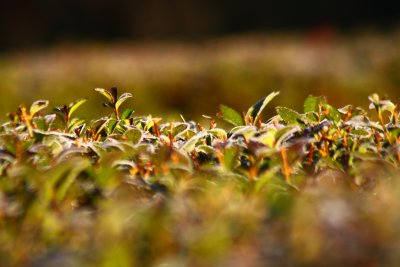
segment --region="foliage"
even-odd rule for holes
[[[396,178],[400,157],[399,144],[400,126],[397,105],[376,95],[370,96],[371,108],[375,109],[377,121],[364,110],[349,105],[339,109],[329,105],[325,98],[310,96],[305,100],[303,113],[284,107],[276,107],[277,115],[265,121],[261,119],[261,112],[278,93],[272,93],[249,108],[243,117],[232,108],[222,105],[217,116],[235,126],[228,130],[217,127],[217,122],[211,117],[209,127],[192,121],[166,122],[151,116],[134,116],[132,107],[119,112],[122,103],[133,95],[124,92],[119,98],[115,87],[110,90],[95,89],[107,99],[105,106],[112,108],[111,115],[91,121],[70,117],[87,99],[82,99],[54,109],[59,115],[43,113],[49,101],[41,100],[33,103],[29,111],[23,106],[9,115],[10,121],[1,124],[0,133],[0,259],[4,266],[51,266],[58,262],[70,266],[235,266],[340,265],[355,266],[376,265],[395,266],[399,259],[396,251],[399,234],[396,228],[400,220],[397,210],[400,185]]]

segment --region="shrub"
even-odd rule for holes
[[[95,89],[108,100],[103,105],[112,109],[111,115],[90,121],[71,116],[87,99],[81,99],[53,110],[57,113],[44,113],[49,104],[45,99],[34,102],[29,109],[21,105],[0,128],[0,260],[6,266],[52,266],[59,263],[65,266],[273,266],[299,265],[334,266],[341,265],[362,266],[376,264],[395,266],[398,261],[398,200],[400,187],[397,178],[397,167],[400,161],[399,146],[399,114],[396,105],[375,95],[369,96],[370,106],[377,114],[370,116],[364,109],[349,105],[339,109],[329,105],[324,97],[309,96],[305,101],[302,114],[287,107],[276,107],[277,115],[265,121],[261,117],[263,109],[279,94],[274,92],[263,98],[241,115],[232,108],[222,105],[216,117],[208,117],[209,125],[205,126],[192,121],[166,122],[151,116],[135,116],[132,107],[120,112],[121,104],[132,96],[129,92],[119,96],[116,87],[109,90]],[[229,130],[217,127],[217,117],[233,125]]]

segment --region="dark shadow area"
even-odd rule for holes
[[[160,0],[140,1],[117,0],[55,1],[46,0],[38,1],[19,1],[3,0],[0,4],[0,48],[4,50],[68,41],[82,41],[102,40],[110,41],[122,39],[178,39],[193,40],[243,32],[295,30],[306,30],[323,27],[330,27],[343,31],[347,31],[361,27],[374,27],[384,31],[390,29],[399,22],[399,10],[393,1],[336,1],[330,0],[320,1],[316,0],[298,1],[222,1],[178,0],[164,1]]]

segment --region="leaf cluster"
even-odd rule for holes
[[[337,199],[336,191],[349,192],[376,193],[382,180],[396,172],[400,161],[400,127],[397,106],[388,100],[381,100],[376,94],[370,97],[371,107],[377,114],[370,116],[365,110],[350,105],[337,109],[329,104],[324,97],[309,96],[304,102],[303,112],[299,112],[286,107],[276,107],[277,114],[265,121],[261,119],[261,112],[278,93],[272,93],[257,102],[242,116],[232,108],[222,105],[216,116],[234,125],[231,129],[218,128],[216,119],[210,117],[210,125],[201,125],[195,121],[167,122],[151,116],[133,116],[133,108],[127,108],[120,114],[120,105],[133,95],[124,93],[118,97],[116,87],[109,90],[95,89],[108,100],[103,105],[113,110],[109,116],[90,121],[71,116],[87,99],[82,99],[54,109],[55,113],[42,113],[49,102],[42,100],[34,102],[28,111],[23,105],[14,113],[10,113],[10,121],[0,124],[0,239],[8,256],[1,255],[6,265],[42,265],[51,259],[51,249],[81,265],[102,263],[109,264],[152,266],[158,262],[170,260],[172,265],[210,266],[233,257],[228,253],[240,247],[254,248],[252,240],[256,240],[260,231],[268,231],[263,226],[266,221],[272,221],[271,228],[284,217],[293,216],[293,229],[297,229],[301,216],[297,216],[298,209],[320,209],[307,204],[307,197],[316,198],[316,193],[306,194],[311,186],[329,186],[331,198]],[[295,238],[292,244],[275,244],[280,250],[292,246],[294,253],[289,260],[298,261],[321,260],[326,253],[311,246],[306,254],[301,253],[305,245]],[[290,231],[281,233],[278,226],[276,235],[286,238]],[[312,235],[307,237],[312,242],[320,242],[318,238]],[[95,255],[99,258],[91,262],[89,255]],[[243,264],[249,264],[249,259],[244,258]],[[365,208],[354,202],[354,207]],[[25,255],[42,255],[36,258]],[[338,228],[346,230],[347,225]],[[57,113],[61,121],[56,120]]]

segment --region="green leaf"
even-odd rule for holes
[[[267,96],[261,99],[255,104],[251,107],[249,109],[246,114],[246,118],[248,119],[251,117],[253,118],[253,122],[255,122],[258,120],[261,113],[266,106],[273,98],[279,94],[279,92],[272,92]]]
[[[306,112],[308,113],[300,114],[300,120],[306,124],[314,123],[318,122],[318,114],[315,112]]]
[[[68,116],[71,117],[72,113],[76,111],[77,108],[87,101],[87,99],[81,98],[83,99],[79,99],[70,104],[69,107]]]
[[[319,106],[322,104],[326,103],[326,101],[325,97],[315,97],[311,95],[304,101],[303,108],[304,113],[311,112],[318,112],[319,110]]]
[[[46,131],[50,129],[52,124],[53,123],[56,116],[56,114],[51,114],[43,117],[37,117],[33,118],[33,122],[36,127],[34,128],[44,131]]]
[[[118,110],[120,105],[127,100],[127,99],[132,97],[132,94],[130,93],[124,93],[117,99],[119,100],[115,103],[115,107],[117,111]]]
[[[234,146],[232,146],[225,148],[225,150],[223,152],[223,160],[224,166],[226,170],[230,171],[234,170],[236,164],[237,164],[239,153],[239,148]]]
[[[33,117],[36,113],[45,108],[48,106],[49,102],[48,100],[39,100],[32,103],[32,104],[29,111],[31,117]]]
[[[234,128],[230,130],[231,136],[228,138],[233,139],[241,136],[247,141],[249,141],[249,139],[255,136],[258,130],[257,129],[255,126],[239,126]]]
[[[110,92],[102,88],[96,88],[95,91],[99,92],[101,94],[105,97],[107,98],[107,99],[110,103],[114,103],[114,101],[113,97]]]
[[[227,122],[235,126],[243,126],[244,124],[242,116],[233,109],[229,107],[224,105],[220,105],[219,108],[219,113],[217,113],[217,117],[221,118]]]
[[[257,137],[256,138],[257,141],[269,147],[273,147],[275,140],[275,135],[277,131],[275,128],[271,128],[267,130],[268,131],[264,133]]]
[[[332,120],[337,123],[341,120],[341,115],[339,111],[335,108],[332,106],[328,104],[325,104],[325,107],[329,112],[328,118]]]
[[[286,124],[291,125],[289,124],[294,124],[298,125],[300,124],[298,120],[300,119],[300,114],[297,112],[291,109],[284,107],[276,107],[276,110],[277,112]]]
[[[111,134],[113,133],[116,126],[117,126],[118,120],[112,119],[110,119],[107,126],[108,133]]]
[[[227,134],[225,130],[220,128],[213,128],[215,129],[211,129],[207,131],[210,134],[216,138],[223,140],[226,140],[227,138]]]
[[[33,120],[34,124],[38,127],[36,128],[44,131],[48,129],[45,128],[45,122],[43,117],[36,117],[38,118],[34,118]]]
[[[196,145],[199,141],[201,139],[208,135],[204,132],[201,132],[199,133],[188,140],[183,144],[179,150],[179,151],[183,152],[190,153],[195,149]]]
[[[134,112],[135,111],[131,108],[126,108],[128,109],[125,109],[121,115],[121,119],[123,120],[131,118],[130,117]]]
[[[174,137],[181,134],[182,133],[190,128],[190,125],[187,123],[180,123],[178,124],[174,124],[173,131],[172,129],[172,134]],[[167,128],[164,128],[164,131],[167,130],[166,133],[167,136],[169,131],[171,131]]]
[[[85,120],[81,119],[74,118],[74,119],[70,121],[68,128],[68,132],[72,132],[70,131],[73,130],[77,127],[80,126],[85,123]]]
[[[249,138],[253,137],[256,132],[257,132],[257,128],[253,126],[239,126],[234,128],[229,132],[233,135],[229,138],[232,138],[236,136],[242,136],[247,140],[249,140]]]
[[[99,123],[97,127],[96,128],[96,135],[100,134],[102,130],[106,127],[111,119],[105,119],[107,120],[101,119],[99,120],[98,120],[95,122],[96,124]]]
[[[143,134],[142,133],[139,129],[135,128],[130,128],[130,129],[126,131],[123,135],[127,140],[128,141],[134,144],[135,144],[139,143],[142,139]]]

